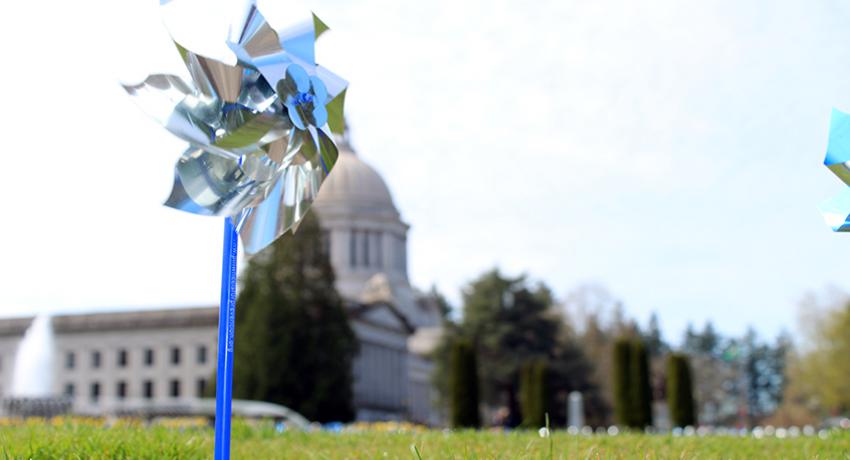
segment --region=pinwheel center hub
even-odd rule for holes
[[[314,102],[314,97],[312,94],[304,92],[300,92],[295,95],[295,101],[296,105],[302,106]]]

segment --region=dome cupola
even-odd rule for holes
[[[364,286],[371,277],[381,272],[393,286],[409,289],[407,274],[407,252],[406,248],[408,225],[401,220],[388,187],[378,172],[356,155],[346,142],[339,142],[340,150],[337,162],[321,188],[311,208],[318,214],[337,280],[336,284],[340,294],[349,299],[359,299]]]

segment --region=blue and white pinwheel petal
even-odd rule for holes
[[[850,188],[845,188],[841,193],[830,199],[822,203],[819,207],[825,221],[835,232],[846,232],[850,231]]]
[[[324,84],[330,100],[335,98],[348,87],[348,83],[346,80],[320,65],[316,65],[316,75]]]
[[[328,112],[324,104],[316,105],[312,111],[312,115],[314,122],[316,126],[322,126],[327,124],[328,120]]]
[[[839,110],[833,108],[831,116],[828,146],[824,164],[846,184],[850,186],[850,115]]]
[[[310,77],[310,82],[314,97],[319,105],[324,106],[329,101],[327,88],[322,80],[316,76]],[[317,126],[323,126],[325,123],[317,123]]]
[[[325,107],[327,103],[327,91],[322,81],[317,77],[308,75],[302,67],[296,64],[291,64],[287,69],[285,78],[277,83],[277,92],[283,100],[294,126],[303,130],[310,126],[324,126],[327,122],[328,115]]]
[[[229,216],[262,199],[264,193],[258,181],[248,176],[243,169],[242,160],[227,158],[192,146],[185,151],[175,167],[175,177],[172,192],[164,205],[177,209],[202,215]]]
[[[315,28],[313,19],[287,28],[277,30],[280,45],[293,59],[298,64],[308,68],[312,68],[316,66],[315,59]]]
[[[165,125],[174,111],[175,107],[183,101],[193,90],[191,85],[183,81],[180,77],[166,74],[151,74],[143,82],[133,85],[122,85],[128,94],[133,97],[142,110],[161,124]]]
[[[258,69],[272,86],[283,77],[287,66],[293,61],[280,46],[278,35],[270,26],[254,4],[250,4],[243,24],[235,30],[231,30],[231,36],[228,41],[228,45],[236,55],[239,62],[243,65]]]

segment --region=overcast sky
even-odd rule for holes
[[[333,29],[319,41],[317,60],[351,81],[347,109],[356,151],[383,175],[405,220],[410,223],[410,273],[413,284],[426,288],[434,283],[457,304],[462,285],[492,266],[546,281],[561,297],[583,283],[602,283],[625,303],[627,312],[643,322],[656,310],[668,337],[677,341],[687,323],[711,319],[725,333],[741,333],[749,323],[768,336],[794,327],[798,302],[806,292],[830,285],[850,289],[850,237],[829,232],[815,206],[844,186],[822,166],[831,106],[850,110],[850,8],[840,2],[762,1],[566,1],[424,0],[420,1],[318,0],[309,4]],[[170,52],[154,0],[68,2],[36,0],[12,3],[0,18],[5,170],[0,184],[4,205],[0,311],[4,315],[209,304],[218,302],[221,221],[175,212],[160,205],[170,189],[173,163],[184,146],[141,113],[118,85],[116,80]],[[286,15],[268,14],[273,23],[286,22]]]

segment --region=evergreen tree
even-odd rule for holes
[[[427,294],[428,297],[432,299],[437,305],[440,311],[444,318],[448,318],[451,313],[452,308],[448,301],[445,297],[438,289],[436,285],[432,285],[430,289]]]
[[[450,385],[450,421],[452,426],[458,428],[476,428],[480,426],[479,400],[479,384],[475,349],[469,341],[461,339],[453,343],[451,354],[451,372],[449,377]]]
[[[668,350],[668,346],[665,342],[660,328],[659,319],[657,313],[653,312],[650,318],[647,330],[644,336],[644,341],[651,357],[658,357]]]
[[[615,418],[617,423],[622,426],[633,426],[632,420],[631,389],[633,385],[631,381],[630,369],[631,353],[630,341],[627,339],[619,339],[614,343],[612,361],[613,397]]]
[[[699,355],[715,357],[720,357],[722,343],[722,337],[716,332],[712,322],[708,320],[704,326],[702,332],[695,332],[690,322],[686,329],[683,347],[684,351],[693,355]]]
[[[698,351],[709,356],[717,356],[719,348],[721,345],[721,337],[716,331],[711,321],[707,321],[699,338],[699,344]]]
[[[631,416],[631,427],[641,429],[652,425],[652,393],[650,383],[649,360],[647,348],[641,340],[633,340],[631,343],[630,364],[631,378],[630,394]]]
[[[698,353],[700,347],[699,343],[700,339],[700,335],[696,332],[695,332],[693,324],[689,322],[687,325],[684,335],[682,348],[685,352],[692,353]]]
[[[315,421],[348,421],[354,418],[352,386],[352,361],[357,351],[358,343],[349,323],[340,298],[334,286],[334,276],[327,252],[322,244],[318,220],[313,213],[307,213],[295,235],[279,239],[268,248],[250,259],[241,277],[242,288],[237,301],[235,341],[234,394],[237,398],[266,401],[284,405]]]
[[[742,341],[744,368],[746,380],[746,391],[749,422],[751,426],[756,424],[763,418],[773,413],[780,405],[785,387],[785,359],[791,340],[782,336],[778,337],[775,346],[769,343],[760,341],[754,329],[750,326]]]
[[[697,422],[694,401],[690,366],[687,356],[682,354],[671,354],[668,359],[667,373],[668,377],[667,387],[668,405],[669,412],[672,425],[678,427],[695,426]]]

